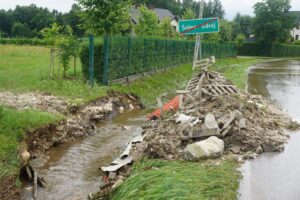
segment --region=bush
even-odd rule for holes
[[[1,39],[0,40],[0,44],[7,45],[12,45],[10,44],[17,45],[25,45],[38,46],[42,46],[47,45],[42,41],[44,40],[33,38],[34,39],[22,38],[11,38],[13,39],[7,38],[3,38]]]

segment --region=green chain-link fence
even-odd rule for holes
[[[170,67],[176,66],[176,65],[193,61],[195,41],[177,40],[171,40],[151,38],[130,37],[116,36],[104,37],[103,44],[100,45],[102,50],[101,54],[95,52],[95,75],[96,80],[106,85],[111,81],[118,79],[140,74],[146,72],[164,69]],[[237,50],[235,44],[203,43],[202,46],[203,54],[203,58],[206,58],[210,56],[216,56],[217,58],[232,57],[237,56]],[[86,57],[88,57],[88,48],[84,48],[81,58],[83,66],[84,75],[88,78],[88,70],[84,69],[89,66]],[[99,47],[96,44],[96,51],[99,51]],[[97,58],[100,54],[101,58]],[[103,73],[100,75],[96,73]]]

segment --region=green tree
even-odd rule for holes
[[[79,4],[85,11],[83,15],[84,19],[84,27],[88,30],[96,34],[114,34],[126,31],[130,28],[130,22],[129,9],[131,5],[131,0],[76,0]]]
[[[171,24],[171,22],[170,18],[167,17],[163,19],[159,24],[159,35],[166,38],[172,38],[176,36],[177,34],[177,33],[174,29]]]
[[[138,21],[138,23],[135,27],[135,33],[139,36],[154,36],[159,35],[158,17],[155,12],[151,10],[144,6],[139,7],[141,15]]]
[[[10,36],[11,34],[12,27],[13,23],[13,19],[12,16],[11,11],[0,10],[0,29],[2,33],[2,35]]]
[[[189,19],[195,19],[196,17],[196,15],[194,11],[190,8],[189,8],[185,10],[183,14],[182,18],[186,20]]]
[[[11,33],[13,37],[23,38],[27,38],[31,37],[31,31],[28,25],[27,24],[23,24],[19,22],[16,22],[12,27]]]
[[[287,41],[290,35],[290,31],[295,25],[295,17],[288,12],[291,8],[290,4],[290,0],[263,0],[263,2],[256,3],[254,7],[255,16],[254,23],[254,31],[257,39],[260,43],[269,44],[285,42]]]
[[[225,20],[221,20],[220,23],[220,27],[219,38],[220,42],[228,42],[232,40],[232,24],[229,22]]]
[[[239,13],[238,13],[234,19],[232,24],[233,28],[232,38],[234,39],[240,34],[242,34],[246,37],[244,38],[249,38],[251,34],[253,31],[253,18],[251,16],[245,15],[244,16]]]
[[[237,36],[235,40],[236,43],[238,47],[241,47],[245,41],[246,38],[245,38],[244,34],[241,34],[237,35]]]

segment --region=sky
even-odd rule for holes
[[[6,9],[4,10],[16,8],[14,7],[17,5],[28,5],[33,3],[39,6],[48,8],[51,10],[55,9],[62,12],[67,12],[70,10],[71,6],[76,1],[72,0],[0,0],[0,9]],[[239,12],[244,15],[246,14],[251,15],[253,15],[253,5],[260,0],[221,0],[222,3],[225,10],[226,14],[225,18],[231,20],[233,19],[235,15]],[[299,10],[300,12],[300,0],[291,0],[292,9],[290,10]]]

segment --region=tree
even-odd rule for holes
[[[220,0],[214,0],[212,4],[212,13],[211,11],[212,16],[210,17],[220,17],[218,18],[223,19],[225,14],[225,12],[221,3]]]
[[[20,38],[27,38],[31,37],[31,31],[28,25],[26,24],[24,24],[17,22],[13,25],[11,32],[12,36]]]
[[[79,4],[85,11],[83,15],[84,19],[84,27],[88,30],[96,34],[115,34],[124,31],[128,30],[130,27],[130,17],[128,11],[131,5],[131,0],[76,0]]]
[[[253,21],[252,17],[251,17],[247,15],[242,16],[239,12],[234,19],[233,22],[232,26],[233,26],[232,36],[233,40],[240,34],[242,34],[246,37],[244,38],[249,38],[251,34],[253,31]]]
[[[0,10],[0,31],[2,32],[1,36],[2,35],[10,36],[11,34],[12,27],[13,23],[13,17],[12,19],[11,9],[10,11]]]
[[[241,34],[237,35],[237,36],[235,40],[236,43],[238,47],[241,47],[245,41],[246,38],[245,38],[244,34]]]
[[[40,8],[33,4],[32,4],[28,6],[17,6],[13,12],[13,15],[14,21],[18,22],[25,25],[26,24],[30,29],[34,37],[38,36],[40,31],[44,28],[48,27],[53,23],[55,22],[55,18],[51,12],[46,8]]]
[[[135,27],[135,33],[139,36],[154,36],[159,34],[158,17],[155,12],[151,10],[144,6],[139,7],[141,15],[138,21],[138,23]]]
[[[162,8],[170,10],[174,15],[178,15],[181,14],[181,5],[180,1],[176,0],[134,0],[134,3],[137,5],[146,5],[151,8],[155,7],[158,8]]]
[[[255,18],[254,21],[254,31],[257,39],[260,43],[269,44],[285,42],[287,41],[290,35],[290,30],[294,27],[296,22],[295,17],[288,12],[291,8],[290,4],[290,0],[263,0],[263,2],[256,3],[254,7]]]
[[[159,24],[159,35],[166,38],[172,38],[176,36],[177,34],[173,27],[172,27],[170,18],[167,17],[163,19]]]
[[[189,8],[185,10],[183,14],[182,18],[186,20],[189,19],[195,19],[196,18],[196,14],[195,13],[192,9]]]
[[[232,24],[229,22],[225,20],[221,20],[220,23],[220,27],[219,38],[220,42],[228,42],[232,40]]]

